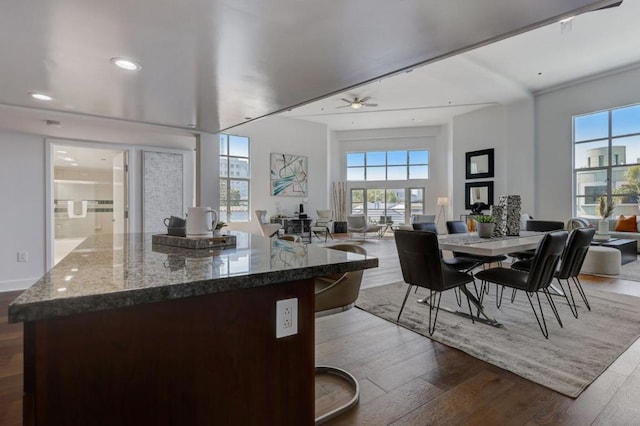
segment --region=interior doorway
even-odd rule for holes
[[[129,186],[128,171],[128,149],[106,149],[94,147],[53,143],[51,147],[52,183],[52,199],[53,205],[51,222],[52,226],[53,252],[51,258],[54,266],[58,262],[89,236],[100,233],[111,234],[120,234],[127,233],[129,228],[128,214],[129,210],[128,203]]]

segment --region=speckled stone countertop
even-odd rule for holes
[[[228,291],[270,285],[330,274],[377,267],[378,258],[319,247],[236,232],[232,232],[237,238],[237,247],[229,249],[197,250],[152,244],[152,234],[131,234],[99,235],[91,236],[9,305],[9,322],[26,322],[90,312]]]

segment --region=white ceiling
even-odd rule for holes
[[[332,130],[340,130],[435,125],[446,123],[454,116],[492,105],[504,104],[531,96],[537,92],[612,70],[640,64],[640,28],[637,23],[640,16],[640,0],[624,0],[621,6],[587,13],[575,17],[563,32],[558,22],[417,68],[410,72],[377,81],[283,113],[282,115],[327,124]],[[346,105],[340,98],[372,96],[369,102],[377,103],[378,107],[367,107],[357,110],[336,107]]]
[[[329,2],[306,0],[44,0],[17,1],[3,1],[0,11],[0,125],[7,128],[59,136],[102,140],[112,127],[131,131],[130,123],[148,123],[162,126],[160,131],[189,138],[194,131],[215,132],[336,93],[380,78],[533,28],[574,13],[608,5],[616,0],[455,0],[333,0]],[[517,85],[529,86],[511,76],[522,74],[520,69],[500,65],[503,52],[488,51],[487,56],[469,53],[449,60],[452,66],[428,65],[431,72],[420,80],[407,83],[402,80],[419,75],[419,71],[382,81],[381,87],[389,85],[389,95],[371,85],[369,94],[380,104],[379,111],[449,105],[448,111],[466,111],[473,107],[459,105],[499,102],[518,95]],[[109,62],[113,57],[128,57],[143,65],[139,73],[120,71]],[[46,115],[66,114],[62,128],[42,127]],[[55,97],[50,103],[29,98],[28,92],[44,92]],[[448,112],[433,108],[421,118],[425,124]],[[110,121],[93,129],[91,125],[105,119]],[[143,126],[139,133],[155,131]]]

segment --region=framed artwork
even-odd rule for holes
[[[469,182],[465,184],[465,208],[470,209],[474,208],[474,203],[482,203],[488,206],[493,205],[494,190],[493,185],[493,181],[485,181],[483,182]]]
[[[475,151],[466,153],[466,179],[489,178],[494,177],[494,148],[490,149]]]
[[[270,161],[270,173],[271,195],[276,196],[307,196],[308,161],[306,156],[272,153]]]

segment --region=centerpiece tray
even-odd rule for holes
[[[222,235],[210,237],[185,237],[173,236],[165,234],[152,235],[152,244],[157,244],[190,249],[200,249],[223,248],[231,248],[236,246],[236,235]]]

